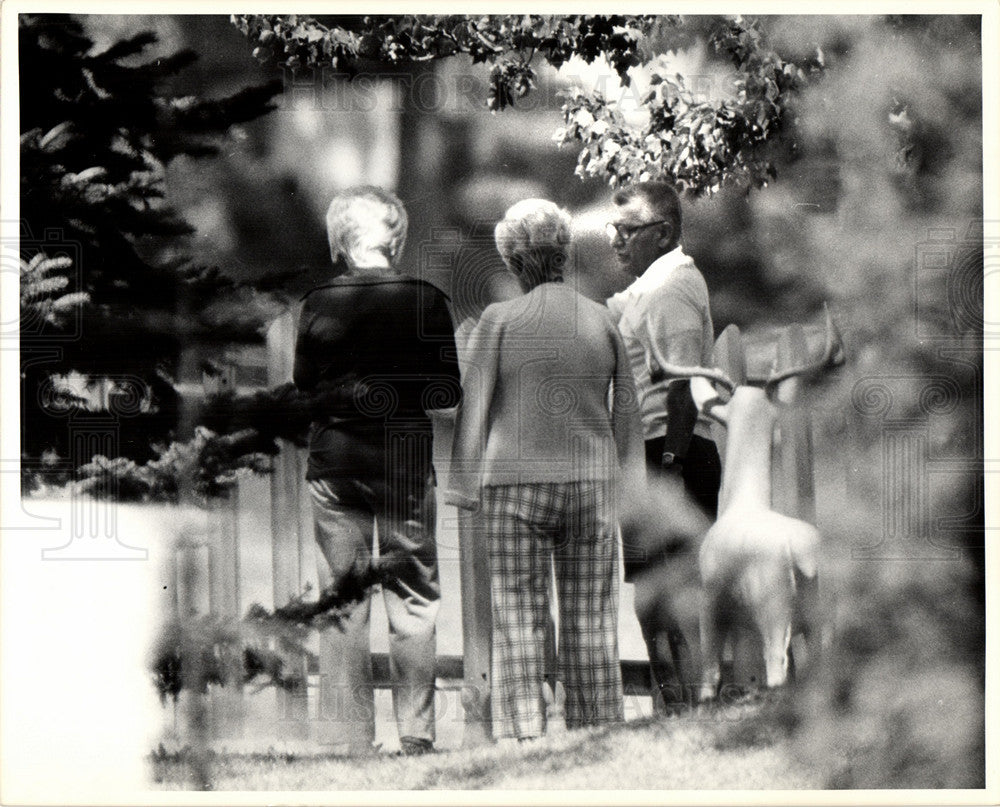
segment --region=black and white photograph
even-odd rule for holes
[[[1000,3],[626,5],[489,3],[400,8],[400,4],[141,4],[5,0],[0,21],[2,338],[0,585],[0,803],[7,805],[437,803],[742,804],[766,802],[1000,804],[996,738],[997,433],[985,414],[997,400],[1000,276]]]

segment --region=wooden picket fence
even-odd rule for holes
[[[256,557],[256,577],[269,576],[273,607],[280,607],[302,593],[307,584],[323,587],[322,568],[317,569],[311,506],[305,480],[306,450],[285,443],[274,460],[271,475],[242,480],[228,497],[212,505],[205,541],[177,545],[175,561],[178,615],[205,613],[238,619],[247,603],[246,581],[255,573],[241,561],[241,547],[253,532],[259,545],[270,545],[269,569],[264,558]],[[325,703],[352,682],[345,680],[334,627],[319,632],[312,652],[294,661],[307,686],[295,691],[268,691],[267,699],[245,687],[224,686],[208,697],[208,741],[253,737],[253,745],[266,747],[278,739],[326,747],[358,745],[358,722],[319,719],[335,713],[343,704]],[[438,656],[439,689],[460,691],[464,715],[463,745],[473,745],[489,741],[490,615],[488,562],[484,542],[469,539],[476,533],[475,514],[457,512],[463,654]],[[774,509],[811,522],[816,521],[810,415],[796,406],[781,407],[773,448],[772,477]],[[291,380],[295,325],[293,311],[274,321],[267,335],[267,385],[272,387]],[[794,325],[780,330],[763,352],[767,366],[757,357],[757,375],[765,375],[774,357],[778,369],[803,363],[808,353],[804,328]],[[764,679],[759,646],[750,637],[736,642],[728,681],[748,687]],[[743,336],[731,325],[716,341],[715,362],[735,380],[747,377],[747,360]],[[649,664],[625,660],[621,665],[627,694],[650,694]],[[452,424],[445,418],[434,420],[437,463],[448,456]],[[375,653],[372,660],[376,688],[390,687],[389,662],[385,654]],[[550,625],[547,695],[558,701],[554,661],[555,625]],[[799,382],[792,379],[782,385],[778,397],[786,404],[794,403]],[[725,433],[722,428],[714,436],[724,457]],[[439,480],[445,480],[447,469],[438,465]],[[261,497],[269,497],[269,507],[261,507]],[[270,513],[269,519],[259,517],[261,511]]]

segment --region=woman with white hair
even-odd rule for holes
[[[625,348],[607,308],[583,297],[562,281],[570,244],[569,215],[548,200],[528,199],[512,206],[495,229],[496,247],[525,294],[485,308],[464,350],[463,402],[457,423],[448,502],[470,509],[479,509],[489,545],[493,623],[492,706],[494,736],[528,739],[542,735],[545,728],[542,683],[550,565],[554,555],[559,609],[559,675],[566,688],[566,721],[569,728],[623,720],[623,696],[618,650],[617,595],[616,487],[644,475],[642,438],[633,379]]]

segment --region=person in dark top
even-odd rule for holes
[[[310,291],[304,299],[296,338],[294,382],[302,392],[351,391],[311,424],[307,478],[313,502],[316,539],[328,565],[332,587],[345,590],[376,578],[382,585],[388,621],[394,709],[403,753],[431,751],[434,738],[435,621],[440,597],[435,538],[434,474],[429,410],[456,406],[461,392],[452,324],[443,294],[432,285],[401,274],[395,266],[406,236],[407,216],[400,200],[379,188],[365,187],[342,192],[333,200],[326,219],[332,259],[345,271],[330,283]],[[334,723],[351,724],[346,745],[362,751],[374,741],[374,708],[369,633],[370,596],[366,592],[356,605],[349,607],[338,631],[330,632],[338,668],[321,699],[338,714],[322,715]],[[373,575],[372,547],[375,523],[378,531],[377,575]]]

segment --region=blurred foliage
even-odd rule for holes
[[[197,59],[189,49],[142,62],[143,54],[157,38],[148,31],[116,42],[98,54],[78,21],[66,15],[19,15],[20,150],[22,302],[21,339],[22,356],[22,457],[44,473],[37,461],[45,451],[68,457],[66,414],[46,410],[39,391],[51,376],[76,371],[90,378],[136,376],[144,379],[149,406],[124,427],[144,435],[139,441],[123,436],[122,444],[136,460],[150,455],[149,439],[165,439],[176,426],[178,397],[173,385],[183,341],[193,334],[210,334],[216,341],[256,332],[261,322],[220,315],[217,303],[223,294],[249,301],[253,293],[234,284],[223,290],[213,272],[183,259],[161,262],[148,257],[145,241],[152,237],[179,239],[193,230],[164,200],[164,166],[181,155],[199,158],[215,154],[231,126],[266,114],[281,84],[250,87],[223,98],[176,97],[163,90],[164,82]],[[32,352],[58,344],[59,356],[29,362]]]
[[[222,496],[236,484],[240,472],[270,473],[270,458],[280,451],[276,440],[281,439],[303,446],[310,422],[336,411],[352,414],[365,410],[370,388],[360,382],[307,393],[298,390],[291,382],[267,390],[238,395],[231,391],[211,395],[201,401],[187,401],[188,417],[197,424],[193,438],[152,445],[155,457],[141,464],[122,456],[113,458],[97,455],[77,470],[77,480],[67,484],[72,492],[115,501],[177,503],[184,499],[205,503],[208,499]]]
[[[804,88],[796,103],[804,165],[821,158],[831,171],[799,173],[794,181],[778,182],[750,198],[759,248],[770,257],[769,271],[794,286],[814,285],[831,304],[846,340],[850,363],[838,377],[817,385],[810,394],[817,424],[817,492],[826,558],[821,571],[830,641],[816,675],[798,692],[796,745],[812,762],[827,765],[831,787],[983,787],[984,777],[983,354],[983,151],[980,18],[945,15],[939,18],[823,17],[770,18],[769,35],[785,49],[815,39],[827,57],[823,83]]]
[[[590,64],[600,57],[607,60],[625,87],[633,83],[629,71],[660,57],[648,45],[678,49],[703,34],[735,71],[732,100],[695,102],[679,74],[673,79],[653,73],[653,88],[640,98],[649,120],[642,128],[629,125],[616,105],[597,91],[574,90],[562,108],[566,126],[555,133],[557,143],[582,142],[577,174],[603,177],[613,185],[665,177],[693,193],[713,192],[727,182],[758,188],[776,176],[767,146],[779,135],[790,138],[794,122],[787,113],[795,93],[823,64],[822,51],[797,60],[784,59],[769,47],[757,21],[746,18],[712,18],[706,33],[705,18],[696,18],[686,33],[687,19],[678,16],[574,15],[540,15],[339,17],[327,24],[304,16],[233,15],[234,25],[254,43],[254,57],[293,69],[329,67],[351,73],[365,60],[399,63],[426,61],[466,52],[474,62],[492,62],[486,106],[494,111],[506,109],[535,88],[536,74],[531,65],[537,54],[556,69],[575,56]]]
[[[162,628],[152,653],[150,667],[158,694],[163,702],[170,696],[175,702],[183,690],[205,693],[210,685],[222,686],[252,683],[292,690],[306,686],[302,661],[308,659],[315,663],[317,658],[308,648],[311,629],[338,625],[383,579],[377,558],[360,574],[346,576],[338,586],[325,589],[318,598],[310,598],[310,587],[286,604],[271,611],[258,603],[252,604],[242,619],[226,618],[215,615],[191,615],[184,619],[173,619]]]
[[[254,605],[242,621],[210,615],[193,615],[183,620],[175,619],[164,625],[152,650],[150,664],[154,685],[162,703],[171,698],[175,703],[183,690],[205,693],[210,686],[227,686],[253,684],[295,691],[305,686],[304,672],[298,660],[306,656],[307,630],[292,624],[282,624],[278,630],[260,606]]]
[[[202,426],[197,426],[194,437],[186,441],[173,441],[168,446],[154,445],[157,458],[140,465],[125,457],[108,458],[98,454],[77,470],[78,481],[72,484],[73,492],[123,502],[164,502],[177,503],[182,500],[204,501],[221,495],[236,483],[239,471],[245,469],[260,473],[270,472],[270,456],[278,451],[273,442],[262,446],[260,436],[251,430],[219,435]],[[265,446],[269,451],[254,450]]]

